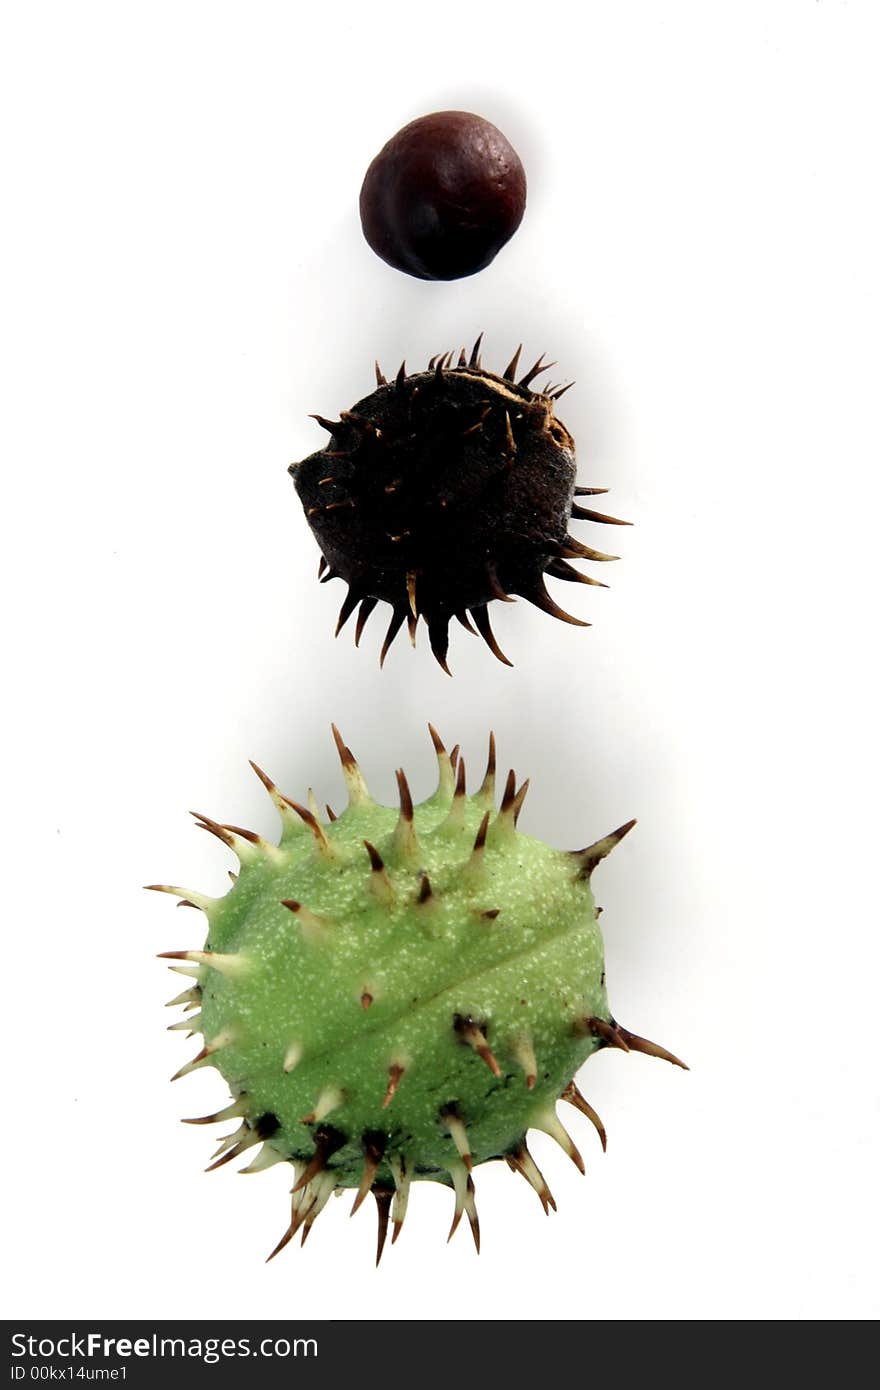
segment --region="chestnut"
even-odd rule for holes
[[[429,280],[450,280],[472,275],[488,266],[522,221],[526,199],[526,177],[520,158],[501,131],[482,117],[463,111],[440,111],[413,120],[394,135],[372,161],[366,173],[360,193],[360,216],[365,239],[378,256],[391,266],[413,276]]]

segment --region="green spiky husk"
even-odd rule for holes
[[[232,889],[218,900],[164,887],[203,909],[210,925],[203,951],[168,953],[190,961],[196,983],[176,1001],[201,1011],[186,1021],[206,1046],[178,1075],[208,1064],[217,1068],[228,1083],[235,1102],[218,1116],[242,1122],[218,1149],[218,1165],[263,1142],[256,1167],[287,1160],[296,1174],[292,1228],[317,1212],[333,1188],[371,1188],[380,1200],[394,1189],[400,1221],[411,1180],[425,1177],[455,1186],[458,1215],[472,1190],[466,1171],[489,1159],[505,1158],[526,1175],[545,1204],[551,1198],[525,1147],[530,1127],[551,1133],[580,1166],[579,1155],[556,1117],[556,1101],[571,1096],[573,1076],[594,1050],[608,1044],[669,1055],[620,1028],[610,1015],[605,987],[604,953],[590,881],[591,871],[630,828],[630,823],[584,851],[562,852],[518,831],[516,823],[525,792],[510,774],[498,808],[494,796],[494,742],[480,791],[466,795],[464,766],[435,739],[440,775],[435,795],[414,808],[402,772],[400,809],[380,805],[370,797],[353,757],[336,735],[350,798],[347,810],[324,823],[310,810],[287,800],[257,768],[283,819],[280,843],[200,817],[200,823],[235,850],[241,864]],[[577,1093],[576,1101],[604,1136],[600,1123]]]

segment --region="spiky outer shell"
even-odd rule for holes
[[[292,1228],[338,1187],[394,1193],[398,1214],[412,1179],[433,1179],[455,1186],[460,1207],[470,1201],[468,1171],[483,1161],[504,1156],[543,1192],[543,1179],[535,1183],[524,1139],[532,1126],[550,1132],[579,1160],[554,1110],[579,1067],[597,1047],[633,1041],[611,1018],[605,990],[603,946],[588,875],[630,825],[581,852],[560,852],[516,830],[524,793],[509,776],[499,810],[494,799],[494,743],[485,780],[475,795],[466,795],[463,762],[454,763],[435,738],[441,777],[435,794],[414,808],[402,773],[400,810],[378,805],[369,795],[349,750],[338,740],[351,800],[343,815],[322,824],[313,811],[289,801],[260,773],[282,815],[283,833],[277,847],[250,833],[201,818],[241,859],[238,876],[228,895],[216,900],[166,887],[204,910],[210,923],[204,951],[169,953],[195,963],[197,982],[182,998],[201,1013],[187,1023],[204,1036],[205,1047],[182,1072],[213,1064],[229,1083],[240,1128],[220,1147],[225,1161],[264,1140],[263,1161],[287,1160],[297,1173]]]
[[[555,391],[531,391],[531,381],[544,369],[541,359],[517,382],[519,351],[502,376],[482,369],[478,342],[468,362],[462,352],[455,367],[450,355],[432,362],[428,371],[407,375],[403,368],[391,385],[377,370],[378,388],[334,421],[319,420],[331,433],[329,445],[289,468],[330,577],[341,577],[350,585],[336,632],[361,603],[357,635],[378,600],[390,603],[393,613],[382,657],[405,619],[413,634],[419,617],[426,619],[434,655],[446,669],[449,620],[455,615],[468,626],[472,619],[498,658],[506,662],[492,635],[486,605],[518,594],[562,620],[580,624],[558,607],[546,589],[544,574],[590,583],[566,562],[573,557],[601,560],[616,558],[581,545],[566,533],[570,516],[608,522],[616,520],[576,505],[574,439],[554,413]]]

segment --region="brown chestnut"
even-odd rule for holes
[[[460,111],[442,111],[423,116],[407,124],[393,136],[369,165],[360,194],[360,214],[364,236],[377,255],[393,267],[420,279],[451,280],[471,275],[486,267],[515,232],[523,217],[526,199],[526,179],[521,160],[504,135],[490,122],[474,114]]]

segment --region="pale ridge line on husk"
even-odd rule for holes
[[[357,1037],[342,1041],[308,1053],[309,1062],[331,1056],[334,1060],[354,1047],[363,1047],[365,1035],[375,1038],[404,1019],[409,1019],[435,1004],[444,995],[461,986],[506,968],[510,963],[535,952],[536,948],[534,944],[512,953],[496,964],[463,976],[415,1004],[408,1004],[397,1014],[383,1021],[370,1020],[369,1014],[361,1021]],[[567,927],[542,938],[542,943],[555,944],[574,929]],[[254,1075],[275,1075],[278,1067],[273,1064],[264,1070],[255,1068]],[[457,1010],[450,1008],[450,1019]]]

